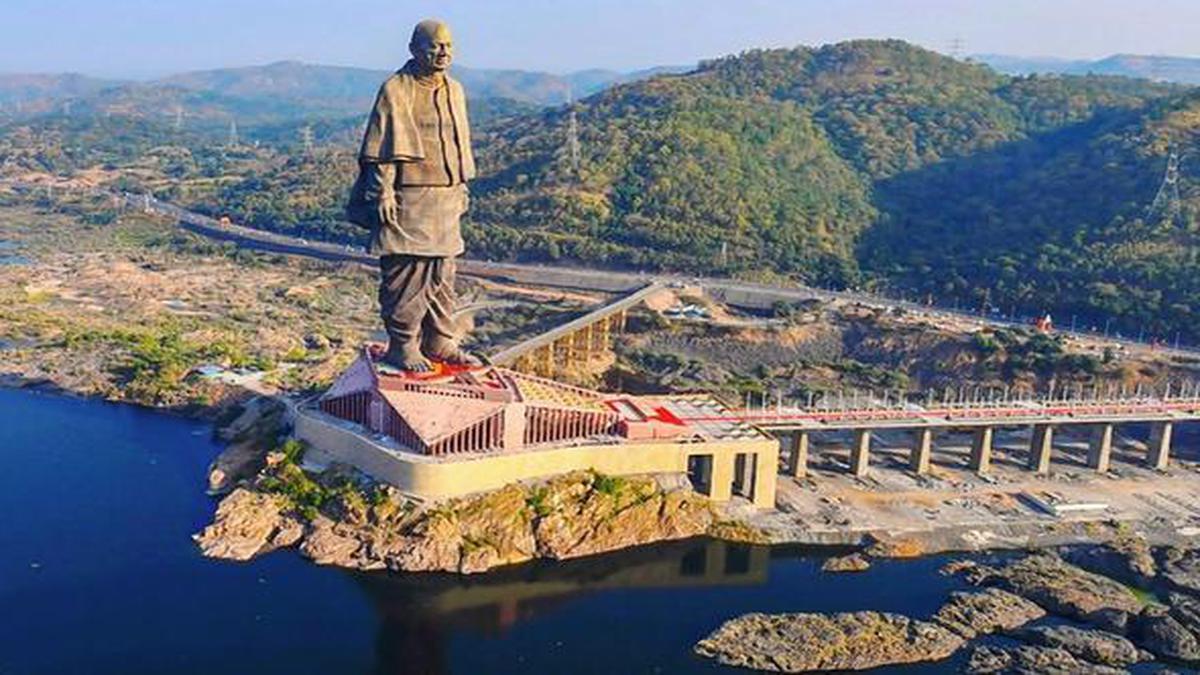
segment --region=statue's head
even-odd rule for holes
[[[443,22],[433,19],[428,19],[419,23],[414,30],[410,44],[410,52],[423,71],[430,72],[444,72],[450,67],[453,57],[453,44],[452,37],[449,27]]]

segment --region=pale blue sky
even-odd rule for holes
[[[1120,52],[1200,56],[1200,0],[557,0],[125,0],[1,0],[0,5],[0,72],[53,72],[66,70],[106,76],[149,76],[189,69],[255,64],[285,59],[334,64],[389,68],[404,60],[409,29],[425,16],[442,16],[455,28],[461,63],[479,67],[538,69],[559,72],[590,67],[630,69],[660,64],[688,64],[752,47],[816,45],[858,37],[899,37],[943,52],[959,37],[968,52],[1094,58]]]

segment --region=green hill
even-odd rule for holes
[[[1172,224],[1142,222],[1164,170],[1169,146],[1186,153],[1197,149],[1197,95],[1182,87],[1110,76],[1012,78],[896,41],[859,41],[814,49],[758,50],[706,63],[695,73],[614,88],[575,106],[582,152],[578,177],[571,168],[566,109],[503,122],[480,139],[485,177],[476,185],[474,253],[490,256],[570,258],[593,264],[617,264],[747,275],[783,274],[822,284],[863,284],[971,306],[1016,307],[1030,313],[1047,309],[1130,332],[1200,336],[1190,317],[1200,309],[1195,233],[1200,195],[1189,186],[1196,173],[1184,162],[1184,208]]]

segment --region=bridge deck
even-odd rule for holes
[[[511,365],[523,356],[549,345],[586,328],[591,325],[634,307],[650,296],[662,290],[664,285],[657,281],[648,284],[640,289],[616,301],[544,333],[499,352],[490,358],[492,364],[500,366]]]
[[[1200,400],[1190,398],[1173,400],[1046,402],[974,407],[954,406],[931,408],[874,408],[839,410],[787,409],[744,409],[732,411],[728,417],[770,430],[819,430],[947,428],[952,427],[1050,425],[1156,422],[1180,422],[1200,420]]]

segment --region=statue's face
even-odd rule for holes
[[[427,71],[444,72],[449,68],[453,59],[453,42],[449,28],[444,24],[439,23],[427,30],[418,30],[410,46],[411,53],[421,67]]]

